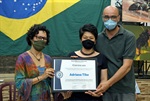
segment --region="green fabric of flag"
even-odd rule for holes
[[[103,30],[102,13],[103,9],[107,6],[110,5],[111,0],[79,0],[79,1],[69,7],[60,12],[59,13],[43,22],[38,22],[41,23],[43,25],[45,25],[50,31],[50,42],[48,46],[43,50],[43,52],[50,55],[51,56],[67,56],[67,54],[73,51],[78,50],[81,48],[81,44],[79,38],[79,28],[85,24],[90,23],[95,24],[93,25],[97,26],[99,32]],[[20,37],[13,40],[13,39],[8,36],[1,30],[0,31],[0,55],[3,56],[17,56],[22,53],[26,51],[31,48],[27,45],[26,38],[26,33]],[[28,26],[28,23],[30,23],[30,21],[27,22],[27,24],[22,25],[22,29],[24,26]],[[59,6],[61,5],[62,1],[58,2],[60,0],[57,0]],[[53,10],[53,6],[49,8],[49,11]],[[2,24],[2,22],[1,21],[0,24],[0,28]],[[37,23],[35,20],[35,24]],[[11,22],[9,22],[10,24],[11,26]],[[63,2],[62,7],[64,4]],[[68,2],[70,1],[68,0],[67,0]],[[14,28],[15,30],[15,25]]]

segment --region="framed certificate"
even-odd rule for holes
[[[72,91],[83,92],[89,90],[96,90],[97,84],[97,73],[96,59],[81,59],[63,58],[53,58],[53,67],[55,71],[55,75],[53,79],[52,80],[52,90],[53,92],[68,91]]]

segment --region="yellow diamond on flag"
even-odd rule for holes
[[[24,35],[31,26],[35,24],[39,24],[44,22],[49,19],[65,10],[70,7],[76,3],[80,1],[81,0],[47,0],[46,4],[44,6],[39,12],[34,15],[27,18],[21,19],[14,19],[1,16],[0,17],[0,31],[2,32],[13,40],[15,40],[19,38]]]
[[[140,56],[138,56],[134,59],[136,60],[140,60]]]

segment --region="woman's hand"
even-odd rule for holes
[[[62,96],[63,94],[64,99],[67,99],[71,97],[72,93],[72,91],[68,91],[66,92],[61,92]]]
[[[48,77],[53,78],[54,74],[54,69],[52,68],[46,68],[46,69],[43,75],[42,76],[46,79]]]
[[[102,93],[96,93],[91,91],[88,91],[84,93],[87,94],[88,94],[94,97],[99,97],[103,95]]]
[[[78,56],[71,56],[72,59],[74,59],[78,58]]]

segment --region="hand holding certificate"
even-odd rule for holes
[[[96,68],[96,63],[95,59],[72,59],[64,58],[66,59],[55,58],[53,61],[53,66],[55,71],[55,75],[53,79],[52,86],[52,90],[55,91],[83,91],[92,90],[96,90],[97,85]]]

